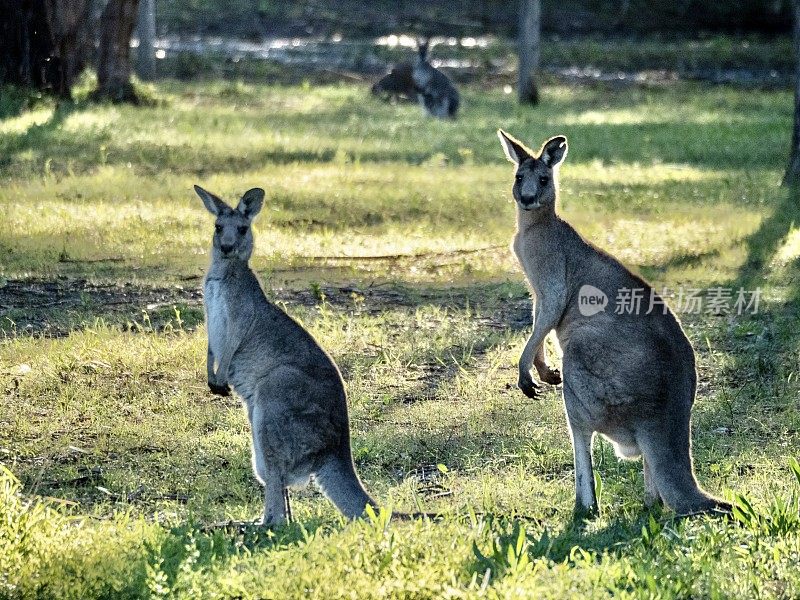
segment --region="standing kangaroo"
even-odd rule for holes
[[[309,333],[283,311],[268,301],[257,278],[248,264],[253,248],[252,221],[263,205],[264,190],[257,188],[245,192],[235,210],[215,195],[195,185],[195,190],[208,210],[216,217],[211,263],[204,282],[204,297],[208,335],[207,374],[212,393],[227,396],[231,385],[245,403],[252,434],[252,463],[255,474],[265,491],[264,524],[275,525],[285,522],[291,515],[287,487],[304,487],[312,476],[323,492],[346,517],[353,518],[361,516],[367,505],[376,506],[357,476],[351,456],[347,403],[342,378],[334,362]]]
[[[418,57],[413,67],[412,76],[414,86],[417,91],[420,102],[429,115],[440,118],[455,118],[459,107],[460,101],[459,93],[449,78],[443,73],[431,65],[428,59],[429,40],[425,40],[418,43]]]
[[[507,158],[517,166],[513,191],[517,212],[517,230],[512,246],[530,284],[535,300],[533,332],[526,344],[519,363],[519,388],[531,399],[539,392],[530,370],[533,365],[544,382],[555,384],[562,382],[560,373],[546,364],[543,341],[554,328],[563,352],[563,397],[574,451],[576,490],[576,515],[596,513],[598,509],[594,483],[591,450],[595,432],[610,440],[619,458],[632,459],[642,455],[645,487],[645,502],[648,506],[662,501],[679,514],[730,510],[730,505],[707,494],[700,488],[693,473],[690,435],[690,415],[695,396],[697,377],[693,349],[674,314],[646,282],[626,269],[617,259],[587,241],[556,214],[558,168],[567,153],[567,139],[559,135],[544,142],[538,155],[501,130],[497,131]],[[604,311],[606,301],[639,290],[651,311]]]

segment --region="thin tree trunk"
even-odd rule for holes
[[[155,60],[154,49],[156,33],[155,12],[155,0],[140,0],[139,18],[137,27],[138,31],[139,43],[137,55],[137,73],[139,77],[145,80],[151,80],[155,78]]]
[[[783,181],[783,186],[797,186],[800,182],[800,0],[792,0],[793,26],[793,43],[794,49],[795,71],[794,110],[794,119],[790,160]]]
[[[541,0],[521,0],[518,40],[519,67],[518,82],[518,95],[520,103],[537,105],[539,101],[539,93],[536,79],[538,73],[540,57],[541,15]]]
[[[100,40],[97,70],[98,86],[94,96],[99,99],[108,99],[114,102],[136,102],[137,98],[131,82],[130,41],[136,21],[139,0],[108,0],[100,20]]]

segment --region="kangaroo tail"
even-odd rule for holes
[[[377,507],[375,500],[368,494],[356,473],[348,447],[347,453],[332,456],[315,474],[315,479],[321,490],[346,517],[353,519],[362,516],[367,505]]]
[[[655,486],[660,496],[668,506],[680,514],[685,515],[710,512],[729,512],[733,509],[730,504],[709,494],[699,486],[695,478],[692,467],[690,437],[687,416],[685,425],[673,428],[668,432],[661,430],[637,438],[644,457],[652,469]]]

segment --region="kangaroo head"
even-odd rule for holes
[[[507,158],[516,165],[515,181],[513,188],[513,196],[519,208],[525,211],[544,209],[550,211],[554,209],[557,192],[557,181],[558,167],[564,159],[568,149],[566,137],[562,135],[553,137],[544,142],[537,156],[521,142],[501,129],[497,131]]]
[[[265,193],[262,188],[253,188],[246,192],[240,200],[236,208],[232,208],[217,196],[196,185],[194,189],[203,202],[208,211],[215,215],[215,230],[213,238],[213,259],[237,259],[245,261],[249,260],[253,250],[253,238],[251,226],[252,220],[262,207]]]
[[[418,63],[428,63],[428,54],[430,42],[429,38],[424,39],[419,39],[417,44],[418,48]]]

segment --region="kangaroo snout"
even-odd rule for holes
[[[227,255],[231,253],[234,248],[234,244],[222,243],[220,245],[220,251],[221,251],[223,255]]]

